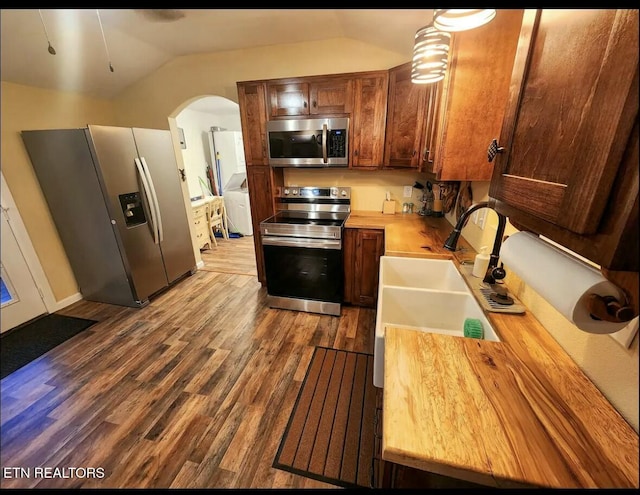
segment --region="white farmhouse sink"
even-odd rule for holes
[[[429,289],[443,291],[457,291],[468,292],[467,286],[463,278],[451,260],[382,256],[380,260],[379,283],[383,286],[392,286]]]
[[[384,378],[384,337],[385,327],[389,325],[427,332],[443,334],[464,338],[464,322],[466,318],[476,318],[483,324],[484,340],[499,341],[498,337],[452,260],[439,260],[381,256],[380,261],[380,272],[376,322],[374,356],[374,385],[382,389]]]

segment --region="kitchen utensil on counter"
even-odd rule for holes
[[[433,187],[431,182],[427,180],[426,187],[427,189],[425,193],[423,190],[423,206],[419,214],[423,216],[430,216],[433,214],[434,198]]]
[[[403,205],[402,212],[405,213],[413,213],[413,208],[414,204],[410,202],[404,202]]]
[[[432,216],[436,217],[440,217],[444,216],[443,209],[442,196],[441,198],[442,191],[440,183],[434,185],[435,189],[434,190],[434,194],[433,211]]]

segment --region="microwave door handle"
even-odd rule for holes
[[[327,131],[327,123],[323,124],[322,137],[322,145],[323,159],[323,163],[328,163],[328,150]]]

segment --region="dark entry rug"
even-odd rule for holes
[[[373,384],[373,356],[368,354],[316,347],[274,461],[273,467],[342,487],[371,487],[372,467],[374,452],[374,420],[376,405],[376,390]]]
[[[0,380],[8,375],[31,362],[55,347],[93,325],[96,321],[52,313],[10,330],[0,338]]]

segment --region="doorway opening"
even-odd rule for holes
[[[204,270],[257,276],[249,194],[246,177],[246,166],[241,129],[240,113],[238,104],[224,97],[207,95],[193,98],[181,105],[172,115],[179,140],[187,187],[196,226],[196,240],[202,261],[199,268]],[[223,211],[214,207],[217,197],[222,197]],[[222,214],[222,219],[216,222],[216,213]]]

